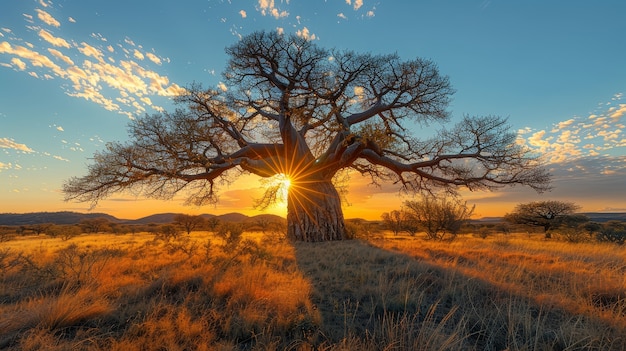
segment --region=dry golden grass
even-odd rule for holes
[[[479,279],[511,294],[529,299],[538,305],[556,307],[575,315],[601,319],[612,325],[626,329],[626,248],[609,244],[573,243],[543,240],[538,236],[530,239],[525,235],[500,236],[484,239],[467,236],[453,242],[446,244],[424,240],[396,240],[390,239],[378,242],[381,247],[404,253],[416,259],[425,261],[443,268],[457,272],[473,279]]]
[[[418,238],[386,236],[369,242],[353,241],[314,244],[282,242],[268,239],[260,233],[246,233],[240,244],[228,246],[209,232],[196,232],[175,241],[155,240],[152,234],[118,235],[82,235],[66,241],[43,237],[22,237],[2,244],[0,251],[0,349],[23,350],[626,350],[626,249],[610,245],[561,243],[518,235],[482,239],[466,236],[452,242],[434,242]]]

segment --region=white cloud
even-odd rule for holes
[[[25,70],[27,64],[18,58],[12,58],[11,60],[11,64],[15,66],[20,70]]]
[[[86,56],[95,58],[99,61],[103,61],[103,53],[98,49],[84,42],[81,43],[82,47],[78,47],[79,52]]]
[[[219,82],[217,86],[221,91],[226,92],[228,89],[226,85],[222,82]]]
[[[247,16],[247,14],[245,10],[240,10],[239,13],[240,14],[242,18],[246,18]]]
[[[284,33],[284,28],[280,27],[277,27],[276,30],[279,35],[283,35]]]
[[[55,159],[62,161],[69,162],[69,160],[60,156],[56,155],[51,156]]]
[[[60,47],[70,48],[70,45],[65,39],[61,38],[55,37],[50,33],[43,29],[41,29],[38,34],[40,37],[49,43],[55,46]]]
[[[612,118],[618,118],[626,114],[626,104],[620,104],[619,107],[612,111],[612,114],[609,116]]]
[[[48,51],[53,56],[61,60],[68,65],[74,65],[74,63],[70,58],[59,51],[55,49],[49,48]]]
[[[52,16],[48,13],[44,11],[39,9],[34,9],[37,13],[38,18],[43,22],[48,25],[56,27],[60,27],[60,22],[58,21]]]
[[[344,20],[348,18],[342,13],[338,13],[340,14],[337,14],[337,17],[344,19]]]
[[[0,148],[12,149],[29,153],[34,152],[34,150],[33,150],[24,144],[18,143],[16,142],[12,139],[6,138],[0,138]]]
[[[161,65],[162,63],[161,59],[159,57],[152,53],[146,53],[146,56],[149,60],[158,65]]]
[[[135,48],[133,55],[136,58],[140,60],[144,60],[144,56],[141,52],[136,49]]]
[[[263,16],[269,15],[277,19],[284,18],[282,17],[286,17],[290,14],[286,11],[282,11],[275,7],[275,5],[274,0],[258,0],[258,7],[260,11]]]
[[[586,156],[597,156],[601,152],[608,152],[612,149],[626,146],[626,126],[621,122],[621,118],[626,112],[626,104],[619,104],[615,106],[613,102],[599,104],[600,108],[583,120],[576,117],[565,120],[555,124],[549,133],[544,130],[537,131],[531,134],[532,129],[526,128],[519,130],[520,142],[527,145],[542,155],[550,162],[557,163]],[[621,99],[621,94],[617,94],[610,99],[614,101]],[[524,134],[530,134],[527,138]]]
[[[43,67],[48,68],[54,71],[60,70],[60,67],[50,60],[47,56],[39,54],[39,53],[31,50],[31,49],[21,46],[13,46],[7,42],[2,42],[0,45],[0,53],[5,53],[10,54],[29,60],[33,66],[38,67]]]
[[[308,28],[306,27],[305,27],[301,30],[297,30],[296,33],[297,36],[308,40],[313,40],[317,39],[316,35],[310,33]]]
[[[73,18],[72,17],[68,17],[68,21],[72,23],[76,23],[76,20]]]
[[[58,126],[57,125],[56,130],[63,132],[64,130],[62,126]]]
[[[354,7],[353,5],[354,10],[357,10],[362,7],[363,3],[363,0],[355,0],[354,3]]]

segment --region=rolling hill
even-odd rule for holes
[[[104,213],[83,213],[63,211],[64,212],[44,212],[22,213],[4,213],[0,214],[0,225],[16,226],[23,225],[30,225],[47,223],[58,224],[77,224],[86,219],[101,218],[105,218],[110,222],[124,224],[148,224],[152,223],[159,224],[170,223],[174,221],[174,217],[177,213],[165,213],[155,214],[137,219],[132,220],[126,219],[120,219]],[[205,214],[200,215],[206,218],[215,217],[224,222],[235,222],[239,223],[248,222],[255,222],[260,220],[271,221],[281,221],[285,218],[276,215],[268,214],[264,214],[253,216],[249,216],[238,213],[230,213],[221,215]]]
[[[66,211],[59,212],[8,213],[0,213],[0,225],[16,226],[23,225],[30,225],[47,223],[58,224],[77,224],[86,219],[101,218],[105,218],[110,222],[124,224],[162,224],[174,222],[175,213],[161,213],[151,215],[137,219],[120,219],[105,213],[82,213]],[[267,221],[271,222],[278,221],[284,221],[286,218],[271,214],[262,214],[253,216],[249,216],[239,213],[229,213],[220,215],[206,214],[200,215],[206,218],[210,218],[215,217],[224,222],[247,223],[252,222]],[[589,217],[592,221],[601,223],[613,220],[622,221],[626,222],[626,213],[611,213],[590,212],[586,213],[580,213]],[[479,223],[498,222],[502,221],[502,217],[486,217],[472,221]]]

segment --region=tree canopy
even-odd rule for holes
[[[574,212],[581,207],[571,202],[549,200],[551,201],[538,201],[518,204],[512,212],[505,215],[504,219],[511,223],[531,225],[543,227],[547,238],[551,236],[549,231],[569,222],[579,223],[589,219],[583,216],[577,215]]]
[[[186,191],[188,203],[201,205],[218,201],[218,186],[233,181],[242,171],[266,178],[281,174],[289,178],[288,203],[288,231],[290,236],[299,240],[314,241],[343,239],[345,230],[339,197],[332,180],[341,170],[351,170],[369,178],[372,183],[392,182],[408,192],[430,192],[442,189],[453,191],[458,187],[487,190],[519,184],[543,191],[549,187],[549,175],[536,157],[518,143],[506,120],[497,116],[475,117],[466,116],[455,126],[442,130],[431,137],[420,139],[415,134],[416,129],[428,123],[449,121],[448,105],[453,92],[448,77],[441,75],[433,62],[423,59],[402,60],[398,55],[361,54],[346,50],[322,48],[311,41],[292,35],[281,35],[274,32],[254,32],[225,50],[230,58],[223,75],[224,85],[207,89],[194,82],[176,100],[180,108],[135,119],[129,125],[129,142],[108,143],[104,151],[96,153],[86,175],[69,179],[63,187],[66,199],[95,202],[121,190],[129,189],[145,196],[168,199],[180,191]]]

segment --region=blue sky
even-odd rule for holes
[[[519,202],[552,199],[577,202],[586,211],[626,211],[626,40],[625,1],[562,1],[434,0],[392,1],[346,0],[164,1],[142,2],[137,1],[23,0],[3,0],[0,9],[0,212],[20,212],[65,210],[86,211],[89,205],[63,202],[60,189],[65,179],[84,174],[94,152],[102,149],[107,141],[125,141],[128,118],[171,108],[170,98],[177,90],[196,80],[206,86],[218,85],[227,59],[223,49],[254,30],[280,31],[305,36],[322,46],[384,54],[396,52],[406,60],[417,56],[434,60],[456,89],[450,108],[453,116],[493,114],[508,117],[512,127],[520,132],[520,141],[544,154],[554,175],[554,191],[541,195],[519,188],[491,193],[468,193],[463,195],[484,215],[502,215]],[[251,195],[261,185],[256,178],[246,177],[222,191],[222,204],[208,208],[178,207],[183,201],[157,202],[122,194],[102,202],[95,210],[129,218],[170,210],[192,213],[221,213],[239,210],[250,213]],[[346,215],[379,218],[379,212],[398,208],[402,200],[393,186],[370,187],[365,180],[352,179]],[[415,130],[426,138],[431,130]]]

